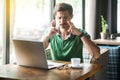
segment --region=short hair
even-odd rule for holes
[[[70,15],[71,17],[73,14],[73,9],[71,5],[67,3],[60,3],[56,4],[56,5],[53,12],[54,19],[56,14],[58,11],[68,11],[68,12]]]

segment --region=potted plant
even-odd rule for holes
[[[105,19],[104,18],[102,14],[101,16],[101,24],[102,30],[100,34],[101,35],[101,39],[106,39],[106,31],[108,26]]]

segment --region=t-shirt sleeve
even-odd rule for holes
[[[90,38],[90,35],[84,30],[79,30],[84,33],[84,37],[85,36],[88,38]]]

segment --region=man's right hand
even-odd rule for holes
[[[51,37],[51,36],[55,35],[58,31],[56,28],[56,21],[54,20],[50,23],[50,27],[48,35]]]
[[[46,50],[47,46],[48,48],[49,43],[50,42],[48,42],[51,36],[55,35],[58,31],[55,27],[56,27],[56,24],[54,19],[50,24],[50,28],[47,35],[44,37],[44,43],[43,44]]]

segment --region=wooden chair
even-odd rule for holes
[[[93,62],[90,63],[97,64],[101,64],[102,66],[102,70],[101,70],[94,75],[94,76],[89,79],[92,80],[106,80],[107,67],[108,63],[108,58],[109,50],[107,49],[101,49],[101,53],[100,58],[96,60]]]

